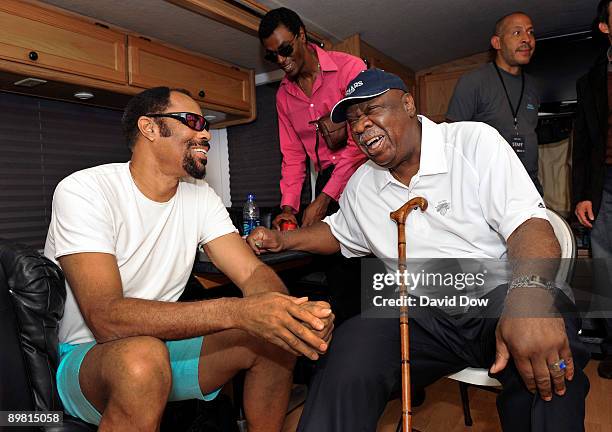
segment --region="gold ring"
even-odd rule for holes
[[[566,371],[567,365],[565,360],[564,359],[560,359],[560,360],[548,365],[548,367],[551,373],[555,373],[557,374],[562,373],[563,375]]]

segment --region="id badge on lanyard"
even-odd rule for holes
[[[510,144],[512,148],[519,157],[523,156],[525,152],[525,140],[524,136],[523,136],[518,133],[518,122],[515,117],[515,132],[511,139]]]

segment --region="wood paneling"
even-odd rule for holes
[[[122,29],[111,29],[107,24],[97,23],[90,19],[34,0],[0,0],[0,88],[9,92],[22,93],[57,99],[72,100],[76,90],[91,90],[95,97],[86,103],[123,109],[128,96],[139,93],[145,88],[162,85],[173,87],[187,88],[206,110],[217,117],[212,123],[215,128],[250,122],[256,118],[254,71],[240,68],[225,62],[153,41]],[[40,78],[52,82],[32,88],[14,86],[13,83],[26,77]],[[128,39],[132,42],[128,52]]]
[[[417,72],[417,78],[426,74],[446,73],[460,70],[465,71],[475,69],[475,68],[492,60],[494,56],[490,51],[486,51],[461,58],[425,69],[421,70]]]
[[[419,111],[431,120],[442,123],[445,119],[446,112],[456,84],[461,75],[465,73],[464,71],[453,71],[455,72],[440,73],[422,76],[419,82]]]
[[[414,93],[414,88],[416,84],[415,73],[392,58],[379,51],[367,43],[362,41],[361,46],[361,55],[367,59],[369,67],[374,67],[388,71],[397,75],[406,83],[410,91]]]
[[[125,83],[127,79],[125,56],[125,46],[126,36],[119,32],[46,9],[41,8],[15,0],[1,0],[0,9],[0,58],[48,69],[72,73],[117,83]]]
[[[250,112],[253,81],[251,74],[247,71],[234,66],[229,66],[217,63],[207,58],[168,47],[139,37],[129,36],[128,40],[129,76],[129,84],[144,88],[159,86],[179,87],[187,89],[197,101],[205,103],[209,102],[219,106],[226,106]]]
[[[232,2],[223,0],[165,0],[171,3],[236,29],[254,36],[258,36],[258,30],[261,19],[260,17],[266,14],[271,9],[253,0],[241,0],[241,8]],[[308,31],[308,37],[318,43],[323,43],[325,48],[328,49],[330,44],[328,40],[314,32]]]
[[[458,59],[417,72],[416,77],[418,88],[417,101],[417,105],[419,112],[434,121],[441,122],[445,120],[446,112],[456,84],[459,78],[464,74],[481,66],[491,60],[491,54],[488,52],[485,52]]]
[[[355,34],[350,36],[344,40],[336,44],[332,48],[332,50],[337,51],[344,52],[361,58],[361,45],[360,47],[361,42],[359,34]]]
[[[415,73],[411,70],[385,54],[360,39],[360,34],[355,34],[333,46],[332,50],[345,52],[364,59],[369,67],[379,68],[395,74],[402,78],[412,93],[414,93],[416,85]]]

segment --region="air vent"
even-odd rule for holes
[[[34,78],[29,77],[18,81],[13,83],[16,86],[18,86],[30,88],[35,87],[39,85],[47,83],[47,81],[45,80]]]

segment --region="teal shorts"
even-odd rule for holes
[[[80,367],[87,352],[97,343],[95,342],[78,344],[59,344],[60,362],[57,373],[57,382],[58,392],[64,406],[65,412],[74,417],[79,418],[89,423],[99,425],[102,416],[83,394],[80,387],[79,378]],[[172,374],[172,387],[168,401],[174,401],[192,399],[199,399],[207,401],[214,399],[218,394],[220,389],[204,395],[201,390],[198,377],[199,360],[203,341],[203,337],[165,342],[169,352]]]

